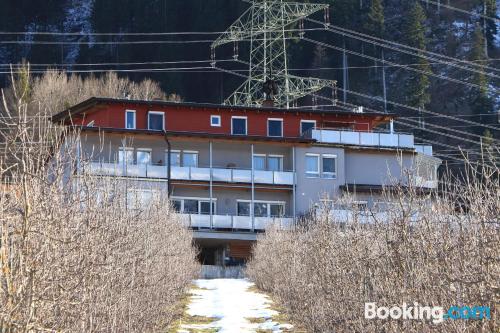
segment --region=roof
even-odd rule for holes
[[[134,104],[150,106],[156,106],[179,107],[203,109],[203,108],[210,109],[238,110],[253,111],[267,111],[271,112],[298,113],[340,114],[363,116],[373,116],[393,118],[396,116],[395,115],[381,112],[364,112],[362,113],[337,109],[332,106],[331,110],[323,109],[305,109],[298,108],[290,109],[271,107],[234,106],[205,103],[177,102],[154,100],[138,100],[122,99],[98,97],[92,97],[84,101],[63,111],[58,113],[52,117],[52,122],[60,121],[79,114],[99,104],[117,104],[121,103],[126,104]]]

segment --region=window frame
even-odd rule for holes
[[[181,155],[182,151],[180,150],[174,149],[176,150],[172,149],[170,150],[170,154],[178,153],[179,155],[179,164],[177,165],[171,164],[172,167],[181,167],[182,163],[182,157]],[[168,159],[169,151],[167,148],[165,151],[165,160],[164,165],[167,166],[168,166]]]
[[[193,167],[198,168],[199,166],[199,151],[189,150],[183,150],[181,155],[181,162],[183,167]],[[185,154],[195,154],[196,156],[196,161],[195,166],[186,166],[185,163],[184,158]]]
[[[270,171],[283,172],[284,170],[284,155],[273,154],[269,154],[267,157],[267,170]],[[269,163],[269,159],[271,158],[279,158],[280,163],[279,168],[279,170],[270,170]]]
[[[252,215],[251,214],[252,210],[251,208],[252,200],[244,199],[237,199],[236,202],[236,212],[237,216],[246,216],[251,217]],[[271,205],[282,205],[283,207],[283,215],[282,217],[286,216],[286,202],[284,201],[278,201],[258,200],[254,200],[253,203],[256,204],[256,203],[260,204],[264,203],[267,207],[267,212],[266,216],[262,216],[265,218],[272,218],[271,215]],[[238,215],[238,203],[248,203],[249,205],[250,210],[249,211],[249,215]],[[255,212],[253,209],[254,214],[255,216]]]
[[[210,198],[196,197],[171,196],[170,200],[173,201],[180,201],[181,205],[179,214],[195,214],[193,213],[185,213],[184,210],[184,201],[187,200],[191,200],[199,202],[197,203],[198,210],[196,215],[211,215],[209,214],[201,214],[201,204],[202,202],[206,202],[210,203]],[[217,209],[217,198],[212,198],[213,209],[212,214],[212,215],[216,215]]]
[[[300,134],[301,136],[304,135],[304,131],[302,129],[302,124],[305,123],[313,123],[314,125],[313,124],[313,129],[316,128],[317,122],[316,120],[309,120],[301,119],[300,124]]]
[[[165,112],[159,111],[148,111],[147,120],[148,130],[153,131],[165,131]],[[150,115],[161,115],[162,117],[162,129],[158,130],[159,129],[151,129],[150,124]]]
[[[269,137],[283,137],[284,133],[284,122],[283,118],[268,118],[267,121],[267,136]],[[271,136],[270,133],[270,121],[276,121],[281,122],[281,132],[279,136],[273,135]]]
[[[118,164],[123,164],[130,165],[127,160],[125,157],[124,160],[122,161],[120,161],[120,152],[123,151],[124,153],[128,152],[132,152],[132,165],[136,164],[135,163],[135,149],[132,147],[126,147],[120,146],[118,150],[118,156],[117,160]],[[123,156],[126,157],[126,154]]]
[[[231,135],[248,135],[248,117],[246,116],[232,116],[231,119]],[[233,120],[235,119],[244,119],[245,121],[245,133],[243,134],[235,134],[234,131]]]
[[[321,157],[321,178],[330,179],[336,179],[337,177],[338,156],[335,154],[322,154]],[[334,164],[335,172],[325,172],[324,169],[324,158],[334,159]],[[330,177],[326,177],[323,175],[332,176]]]
[[[253,169],[259,171],[266,171],[267,169],[267,158],[266,154],[253,154],[252,161]],[[256,169],[255,166],[255,157],[263,157],[264,159],[264,168],[262,169]]]
[[[125,109],[125,129],[137,129],[137,117],[136,110]],[[128,113],[133,114],[133,127],[131,128],[128,127]]]
[[[138,153],[141,152],[149,152],[149,163],[145,164],[146,165],[152,165],[152,149],[150,148],[136,148],[135,151],[135,159],[136,165],[141,165],[139,164]]]
[[[321,154],[315,153],[306,153],[305,156],[306,157],[305,168],[306,177],[309,178],[319,178],[321,174],[321,164],[320,166],[321,161],[320,160]],[[316,157],[317,161],[317,172],[308,171],[307,168],[307,157]]]
[[[222,125],[221,120],[221,116],[219,115],[211,115],[210,118],[210,126],[213,127],[221,127]],[[218,119],[218,124],[214,124],[213,121],[213,119]]]

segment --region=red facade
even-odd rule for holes
[[[176,105],[172,104],[149,102],[139,102],[119,100],[107,100],[106,102],[96,103],[72,115],[71,123],[86,126],[93,121],[93,127],[114,128],[125,128],[125,110],[134,110],[136,114],[136,129],[147,129],[148,111],[157,111],[165,113],[165,127],[166,131],[219,134],[231,135],[231,117],[236,116],[247,116],[247,135],[267,136],[267,122],[269,118],[283,119],[283,137],[300,137],[300,120],[315,120],[317,128],[349,128],[360,131],[370,131],[376,126],[387,121],[391,118],[387,115],[373,114],[360,114],[338,111],[301,111],[278,109],[233,108],[225,107],[188,105],[180,103]],[[221,127],[212,127],[210,123],[211,114],[221,116]],[[66,116],[67,124],[70,120]]]

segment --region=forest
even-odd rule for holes
[[[316,2],[329,4],[330,25],[328,29],[312,21],[323,21],[323,13],[318,13],[303,23],[306,40],[301,40],[298,26],[291,27],[287,44],[290,72],[296,75],[333,79],[338,81],[338,99],[344,103],[364,106],[366,110],[384,111],[399,114],[396,129],[414,133],[421,143],[433,144],[437,156],[447,160],[450,166],[461,163],[461,154],[467,154],[472,160],[479,159],[482,147],[494,144],[499,137],[499,61],[498,5],[495,0],[420,0],[321,0]],[[243,81],[241,77],[211,68],[210,59],[210,43],[249,7],[249,2],[233,0],[158,0],[130,1],[56,0],[41,2],[3,0],[0,4],[0,73],[0,86],[8,86],[9,64],[18,64],[24,61],[30,62],[34,74],[53,68],[84,76],[103,73],[112,70],[137,82],[147,78],[158,82],[167,95],[175,93],[185,101],[220,103]],[[216,51],[217,66],[243,74],[247,68],[233,59],[235,47],[229,46]],[[242,42],[238,44],[238,59],[248,60],[248,43]],[[301,104],[330,104],[325,101],[321,102],[304,99]],[[411,52],[403,52],[401,45],[413,47]]]

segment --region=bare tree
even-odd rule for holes
[[[304,223],[292,230],[269,230],[257,243],[246,273],[260,288],[273,294],[285,307],[292,317],[302,323],[312,332],[493,332],[499,328],[500,280],[500,200],[499,171],[495,156],[499,156],[498,147],[494,154],[477,165],[470,164],[464,178],[449,180],[439,192],[423,195],[414,187],[396,187],[396,191],[386,191],[384,201],[392,203],[382,210],[351,213],[347,219],[341,219],[331,211],[331,206],[319,208]],[[364,319],[364,302],[375,302],[379,305],[391,307],[402,303],[441,306],[446,310],[452,306],[490,306],[491,320],[446,320],[438,325],[428,320]]]
[[[131,183],[113,178],[98,178],[75,171],[85,168],[85,161],[79,157],[79,133],[56,127],[48,120],[49,112],[40,112],[37,117],[29,116],[28,104],[22,100],[23,92],[15,88],[15,103],[9,104],[3,93],[3,106],[6,112],[1,121],[9,126],[8,141],[3,145],[0,155],[0,177],[4,184],[0,191],[0,332],[154,332],[165,331],[174,318],[174,308],[198,270],[190,231],[184,227],[161,192],[151,189],[151,197],[144,203],[140,197],[130,197]],[[57,82],[64,79],[58,76],[49,76]]]

